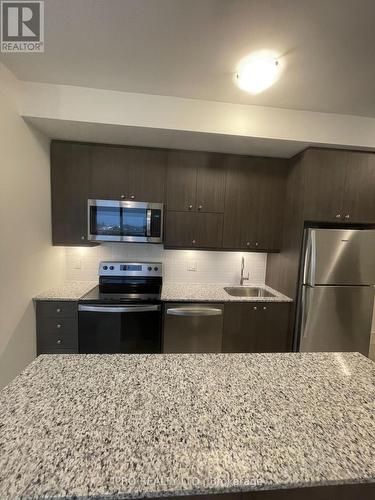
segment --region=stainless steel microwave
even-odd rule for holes
[[[163,204],[155,203],[128,201],[106,200],[96,200],[88,199],[88,240],[96,241],[119,242],[148,243],[162,243],[163,227]]]

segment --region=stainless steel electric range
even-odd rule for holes
[[[161,353],[162,331],[161,291],[162,283],[162,264],[158,262],[126,262],[110,261],[100,263],[99,270],[99,285],[84,296],[79,302],[78,308],[79,324],[79,353]]]

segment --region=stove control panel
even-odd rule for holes
[[[162,263],[158,262],[136,262],[114,261],[105,261],[100,263],[99,268],[99,276],[131,276],[148,277],[152,276],[157,277],[162,277]]]

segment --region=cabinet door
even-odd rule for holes
[[[168,154],[167,179],[167,209],[177,211],[194,211],[196,207],[197,165],[197,153],[181,151],[173,151]]]
[[[225,194],[226,171],[223,159],[220,155],[206,154],[207,164],[198,168],[197,181],[197,187],[196,202],[198,211],[205,212],[215,212],[220,213],[224,212]]]
[[[194,235],[196,214],[187,212],[167,212],[165,219],[165,246],[174,247],[190,248],[193,245]]]
[[[165,233],[165,246],[170,247],[193,248],[208,248],[219,249],[222,245],[222,238],[223,218],[222,214],[187,212],[167,212],[166,216]]]
[[[196,216],[194,235],[195,242],[192,247],[219,249],[222,249],[223,225],[223,214],[207,213],[198,213]]]
[[[256,352],[256,347],[259,316],[257,313],[257,305],[254,303],[248,302],[250,303],[226,303],[224,311],[224,325],[222,351],[226,353],[242,352],[247,353]]]
[[[311,221],[337,221],[339,222],[343,220],[343,208],[344,192],[347,168],[348,152],[344,151],[328,150],[311,150],[306,152],[304,168],[305,168],[305,183],[304,196],[305,200],[304,219]]]
[[[90,191],[90,197],[94,199],[126,199],[130,197],[129,180],[129,170],[130,154],[128,148],[105,146],[94,146],[92,152],[91,170]]]
[[[349,222],[370,223],[375,223],[375,154],[371,153],[357,152],[348,152],[347,172],[344,196],[344,210],[343,214],[345,221]]]
[[[290,351],[289,332],[289,319],[290,303],[245,302],[247,303],[225,303],[224,320],[223,347],[223,352],[281,352]]]
[[[287,166],[285,160],[276,160],[262,159],[255,171],[257,224],[255,234],[255,247],[260,250],[264,250],[273,251],[280,250],[282,237],[283,223],[283,216],[285,200]],[[254,247],[254,241],[252,241],[250,246]]]
[[[223,238],[223,247],[233,249],[249,249],[253,244],[255,247],[257,224],[256,189],[256,182],[254,166],[249,159],[242,157],[229,157],[228,162],[225,202]]]
[[[89,197],[89,188],[90,160],[91,150],[90,146],[86,145],[53,141],[51,144],[51,185],[52,207],[52,240],[54,245],[79,245],[92,244],[87,242],[87,200]]]
[[[289,323],[290,303],[258,303],[258,321],[259,329],[256,334],[256,341],[255,352],[285,352],[291,350],[289,339]]]
[[[165,183],[167,154],[162,150],[133,148],[129,148],[127,152],[129,159],[127,165],[129,182],[128,195],[131,200],[161,203],[165,203]]]

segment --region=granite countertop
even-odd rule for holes
[[[163,283],[162,294],[162,300],[175,302],[184,301],[211,302],[251,302],[255,301],[260,302],[292,302],[292,299],[286,296],[266,285],[262,284],[244,285],[243,288],[250,286],[261,287],[269,291],[275,295],[275,297],[241,297],[229,295],[224,289],[224,287],[228,287],[239,286],[238,283],[234,284],[202,284],[180,283],[167,283]]]
[[[38,295],[39,296],[34,297],[34,300],[50,300],[73,301],[78,300],[87,293],[99,283],[96,281],[67,281]]]
[[[251,491],[309,486],[375,482],[375,364],[358,353],[284,353],[282,354],[42,355],[0,393],[0,498],[129,498],[189,494]]]
[[[164,282],[162,289],[161,300],[178,302],[187,301],[210,302],[249,302],[253,301],[270,302],[292,302],[292,299],[263,284],[259,285],[247,285],[250,286],[259,286],[273,293],[276,297],[234,297],[225,292],[224,286],[238,286],[238,284],[203,284],[181,283],[172,283]],[[65,282],[59,286],[52,288],[34,298],[34,300],[78,300],[99,283],[93,281],[87,282],[78,282],[72,281],[70,282]]]

